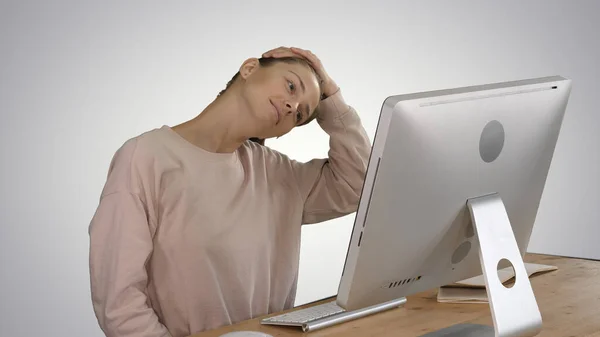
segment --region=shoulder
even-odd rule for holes
[[[262,145],[252,141],[246,141],[242,146],[240,150],[243,154],[247,155],[254,165],[260,165],[265,167],[266,169],[279,170],[287,168],[291,168],[294,162],[289,156],[266,145]]]
[[[131,166],[136,164],[145,157],[150,156],[156,148],[158,135],[161,129],[154,129],[147,131],[129,138],[119,145],[114,154],[110,165],[111,169],[115,165],[119,164]]]
[[[284,195],[288,197],[294,198],[294,200],[301,200],[300,189],[298,183],[298,178],[296,173],[299,163],[284,153],[272,148],[267,145],[263,145],[250,141],[246,141],[241,148],[240,157],[242,158],[247,157],[249,162],[250,170],[254,180],[264,185],[266,189],[277,195]]]
[[[262,145],[251,141],[246,141],[240,149],[240,158],[246,157],[249,164],[252,168],[252,173],[266,176],[269,182],[275,186],[284,185],[290,187],[297,186],[297,180],[295,172],[299,163],[288,155],[266,145]]]
[[[129,138],[120,144],[116,149],[110,161],[107,174],[107,180],[102,194],[109,194],[121,190],[125,190],[136,194],[140,189],[141,176],[145,174],[144,167],[152,161],[154,147],[159,129],[153,129]]]

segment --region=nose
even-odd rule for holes
[[[285,113],[288,114],[289,114],[293,113],[298,110],[299,103],[294,101],[286,101],[285,104]]]

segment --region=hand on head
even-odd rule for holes
[[[340,89],[326,72],[320,60],[310,51],[293,47],[279,47],[263,53],[261,58],[250,58],[244,61],[237,72],[218,95],[216,100],[210,105],[191,123],[186,123],[187,131],[178,126],[174,127],[182,134],[188,133],[195,144],[210,151],[220,152],[229,152],[239,147],[242,142],[248,139],[264,145],[264,139],[279,137],[288,133],[295,127],[305,125],[318,117],[324,111],[318,109],[321,100],[336,93]]]
[[[249,58],[243,63],[238,72],[227,84],[225,90],[221,91],[218,96],[224,94],[230,87],[235,86],[233,90],[234,94],[225,100],[231,102],[241,102],[243,107],[235,106],[232,110],[243,110],[243,119],[250,118],[241,123],[247,130],[242,132],[251,134],[250,139],[263,144],[265,138],[279,137],[291,131],[294,127],[308,124],[317,117],[317,107],[321,100],[334,94],[339,90],[337,85],[326,72],[319,58],[314,55],[311,51],[293,47],[277,47],[262,54],[262,58]]]
[[[321,82],[320,84],[323,92],[323,95],[327,97],[335,93],[339,89],[337,85],[326,72],[319,58],[309,50],[306,50],[294,47],[286,47],[282,46],[263,53],[262,57],[271,57],[275,58],[284,57],[298,57],[306,60],[315,71],[319,77]]]

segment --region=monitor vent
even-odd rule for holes
[[[417,277],[409,278],[392,282],[388,283],[386,283],[384,287],[389,288],[396,288],[396,287],[410,284],[414,283],[422,278],[422,276],[415,276]]]

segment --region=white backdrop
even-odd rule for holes
[[[600,259],[598,197],[600,160],[597,104],[600,50],[598,14],[600,7],[597,1],[526,1],[481,2],[369,1],[358,2],[336,1],[204,1],[190,2],[126,1],[0,1],[0,156],[2,163],[0,174],[0,336],[102,336],[90,306],[87,226],[95,210],[111,156],[126,139],[163,124],[174,125],[192,117],[204,108],[237,70],[243,60],[280,45],[292,45],[315,51],[342,89],[347,101],[357,109],[372,140],[382,101],[389,95],[558,74],[574,79],[573,91],[529,251]],[[304,228],[297,305],[336,294],[353,220],[352,216]],[[324,134],[315,123],[267,144],[300,160],[326,155],[328,143]]]

